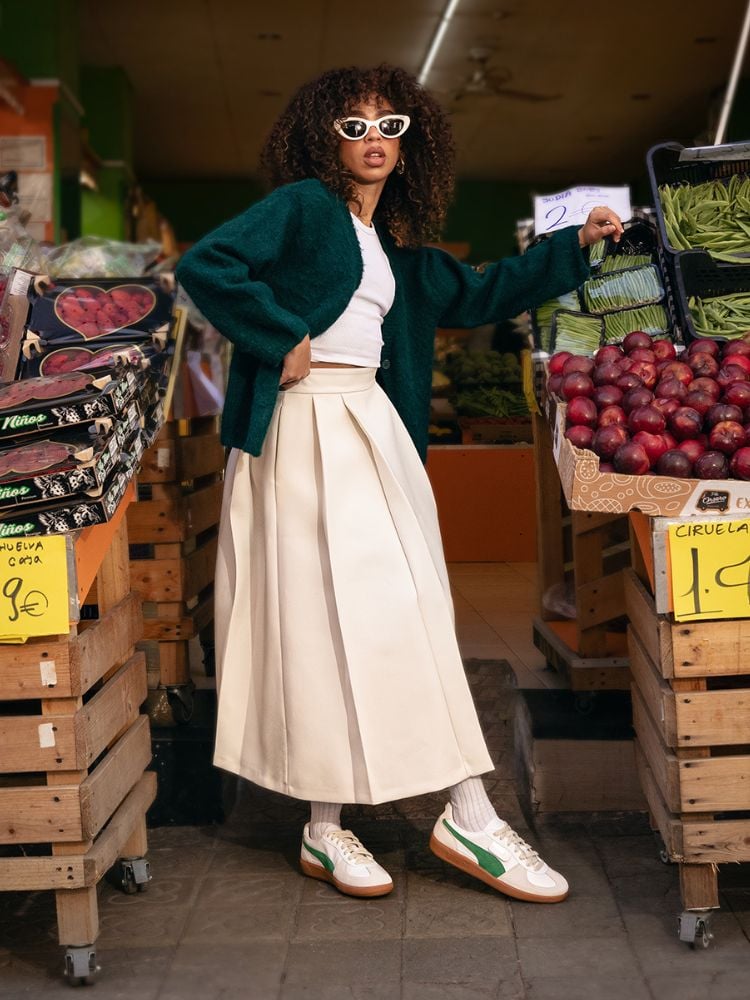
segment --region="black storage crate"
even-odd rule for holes
[[[651,257],[652,262],[656,261],[657,244],[656,229],[649,223],[642,220],[636,220],[630,224],[626,224],[623,235],[617,244],[611,236],[605,237],[605,250],[602,261],[591,267],[593,274],[600,274],[604,261],[614,256],[626,256],[647,255]]]
[[[682,253],[688,253],[693,251],[682,251],[670,246],[658,189],[662,185],[676,186],[682,183],[697,184],[712,180],[724,180],[738,174],[750,174],[750,146],[746,143],[716,147],[717,151],[721,150],[736,154],[736,159],[706,159],[680,161],[680,153],[687,147],[671,142],[652,147],[647,154],[647,164],[652,195],[656,212],[660,243],[665,252],[666,264],[673,270],[669,277],[674,278],[675,259]],[[742,265],[722,265],[717,266],[741,267]]]
[[[701,250],[681,251],[675,258],[675,288],[677,305],[681,315],[683,331],[687,342],[704,337],[696,332],[688,302],[689,297],[707,298],[750,291],[750,267],[738,264],[734,265],[718,263],[706,252]],[[712,335],[712,339],[720,341],[728,339],[719,335]]]

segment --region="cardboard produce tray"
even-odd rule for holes
[[[747,517],[750,512],[750,481],[731,480],[676,479],[664,476],[626,475],[599,472],[599,458],[592,451],[576,448],[565,437],[565,405],[550,401],[550,411],[553,430],[553,451],[566,501],[571,510],[595,511],[612,514],[638,510],[650,516],[705,516],[712,513],[735,513],[740,517]]]

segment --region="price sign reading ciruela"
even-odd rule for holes
[[[669,543],[674,615],[677,621],[750,617],[750,519],[732,521],[686,522],[669,526]]]
[[[0,539],[0,642],[18,641],[33,636],[67,633],[69,629],[69,613],[66,538],[62,535],[17,539]]]

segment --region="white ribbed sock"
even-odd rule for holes
[[[449,788],[451,806],[456,823],[466,831],[477,832],[484,830],[486,826],[495,820],[500,821],[487,795],[482,779],[478,777],[471,777]]]
[[[311,837],[318,840],[325,833],[329,826],[333,826],[340,829],[340,817],[342,804],[332,803],[311,802],[311,816],[309,828]]]

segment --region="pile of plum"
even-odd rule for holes
[[[567,401],[567,437],[575,447],[589,449],[600,457],[600,471],[644,475],[655,474],[677,478],[722,479],[731,477],[750,481],[750,342],[742,339],[721,344],[709,339],[695,340],[679,357],[672,342],[652,339],[646,332],[634,331],[618,346],[604,346],[591,358],[562,351],[550,357],[548,392]]]

